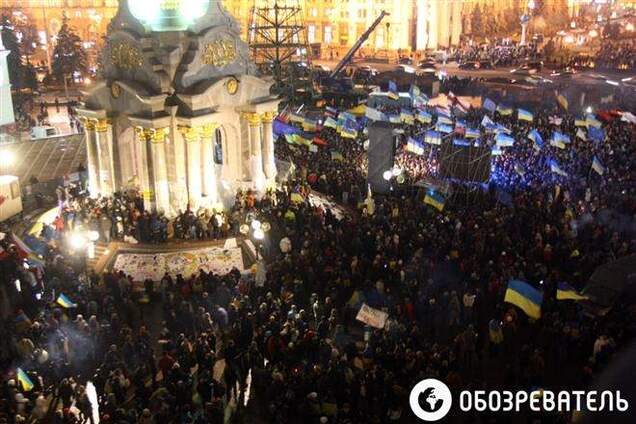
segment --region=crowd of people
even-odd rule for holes
[[[281,136],[276,144],[276,157],[294,164],[296,170],[284,187],[258,197],[242,193],[219,231],[199,231],[199,215],[193,212],[183,229],[148,210],[132,195],[94,201],[76,194],[58,193],[65,207],[52,235],[81,223],[111,237],[129,236],[148,244],[173,236],[224,238],[237,228],[232,216],[254,215],[270,221],[287,243],[268,257],[264,279],[234,270],[228,274],[167,275],[160,281],[137,282],[117,270],[88,274],[77,268],[51,237],[43,264],[24,267],[25,253],[8,233],[1,242],[0,276],[10,309],[1,328],[3,382],[0,421],[39,419],[62,423],[82,422],[93,414],[92,386],[96,390],[101,423],[222,422],[228,409],[247,422],[306,423],[412,423],[408,397],[413,384],[427,377],[439,378],[452,389],[585,389],[634,336],[634,321],[620,301],[603,316],[590,316],[576,302],[555,300],[556,284],[564,280],[580,291],[595,267],[636,252],[633,223],[635,209],[633,125],[614,118],[603,123],[605,142],[577,139],[573,116],[559,114],[564,120],[556,125],[554,110],[535,111],[533,124],[497,116],[496,121],[509,128],[516,142],[493,160],[492,185],[467,203],[448,200],[442,212],[422,202],[422,193],[405,193],[374,198],[374,208],[362,201],[367,197],[365,145],[362,128],[357,138],[343,138],[334,128],[320,130],[318,150],[288,143]],[[541,318],[535,321],[503,299],[509,279],[525,280],[543,291]],[[400,150],[396,161],[407,177],[405,185],[436,172],[437,146],[430,146],[423,156]],[[329,208],[312,207],[304,195],[310,188],[328,194],[349,206],[347,215],[338,220]],[[382,330],[365,326],[354,318],[362,303],[388,313],[389,321]],[[522,416],[546,422],[568,422],[569,415],[521,411]],[[566,149],[558,149],[547,142],[555,129],[572,138]],[[489,421],[495,417],[487,412],[462,415],[456,409],[450,412],[462,421]],[[536,127],[546,142],[541,150],[535,149],[526,134]],[[472,109],[462,119],[477,128],[486,111]],[[597,156],[607,169],[603,176],[589,170],[592,156]],[[558,160],[569,176],[552,174],[546,158]],[[425,126],[403,124],[404,138],[419,135]],[[34,385],[28,391],[15,369],[24,370]],[[75,303],[66,307],[55,301],[62,292]],[[509,192],[510,201],[502,204],[496,190]],[[483,128],[479,131],[484,143],[494,143]],[[600,219],[609,212],[615,219]]]
[[[617,41],[604,40],[594,59],[595,67],[600,68],[618,70],[632,71],[636,69],[636,44],[634,40]]]
[[[471,45],[458,49],[452,57],[459,63],[488,61],[494,66],[500,66],[504,67],[515,66],[520,64],[537,54],[535,47],[529,45],[525,46],[517,45],[492,45]]]

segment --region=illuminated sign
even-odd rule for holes
[[[145,26],[150,28],[153,32],[178,31],[185,30],[197,19],[205,15],[209,5],[209,0],[162,0],[150,2],[146,0],[129,0],[128,3],[130,12],[136,18]]]

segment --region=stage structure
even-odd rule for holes
[[[269,94],[272,83],[255,76],[255,66],[250,62],[247,44],[241,40],[238,24],[218,0],[177,0],[150,2],[143,0],[120,0],[118,12],[109,25],[106,45],[102,55],[101,79],[84,96],[84,102],[77,110],[85,129],[90,192],[92,196],[107,195],[121,189],[138,189],[143,195],[145,208],[159,210],[170,216],[186,208],[230,206],[237,188],[262,190],[275,183],[276,174],[272,124],[280,102]]]
[[[274,92],[290,95],[298,88],[306,88],[310,85],[310,72],[308,58],[308,50],[307,33],[305,25],[303,11],[300,4],[300,0],[253,0],[248,31],[249,45],[253,59],[263,73],[272,74],[276,82]]]
[[[443,141],[438,153],[439,157],[439,175],[441,179],[452,182],[452,200],[457,201],[462,201],[459,196],[463,196],[466,202],[472,201],[473,195],[479,192],[483,189],[482,185],[487,183],[490,177],[492,157],[491,148],[484,143],[473,140],[453,139],[448,138]]]

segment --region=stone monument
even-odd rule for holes
[[[101,66],[102,78],[84,96],[84,103],[76,109],[85,128],[90,192],[92,196],[107,195],[121,189],[138,189],[143,195],[145,208],[161,211],[170,216],[186,208],[230,206],[238,188],[261,191],[274,184],[276,175],[272,121],[276,115],[279,101],[269,94],[272,82],[258,78],[248,55],[248,46],[240,37],[239,25],[218,0],[120,0],[118,12],[109,25]]]

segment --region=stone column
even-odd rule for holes
[[[151,157],[148,152],[148,144],[152,139],[154,134],[154,130],[141,127],[136,127],[135,130],[139,144],[139,150],[140,154],[137,156],[139,184],[140,186],[140,191],[143,197],[144,209],[150,211],[154,206],[154,202],[155,198],[153,188],[153,183],[151,179]]]
[[[214,158],[214,148],[215,132],[218,127],[218,124],[210,123],[212,124],[206,124],[201,127],[201,136],[202,180],[202,193],[205,198],[204,202],[206,206],[211,207],[215,205],[218,201],[218,197],[216,173]]]
[[[168,215],[170,214],[170,198],[168,182],[165,146],[166,130],[165,128],[154,129],[152,134],[151,149],[153,168],[153,177],[155,192],[155,204],[157,211],[161,211]]]
[[[261,115],[262,125],[262,131],[263,143],[262,147],[263,155],[263,165],[265,174],[268,179],[274,179],[276,176],[276,168],[274,150],[273,121],[277,113],[273,112],[266,112]]]
[[[81,121],[83,123],[85,131],[86,146],[87,152],[87,167],[89,180],[88,189],[91,197],[95,197],[100,194],[99,173],[97,149],[95,140],[96,136],[95,129],[95,120],[86,118],[82,118]]]
[[[250,167],[252,186],[258,191],[263,191],[265,184],[265,175],[263,171],[263,165],[261,143],[261,121],[260,116],[256,113],[251,113],[247,115],[249,127],[250,151]]]
[[[195,128],[189,127],[181,127],[181,131],[186,141],[188,191],[189,203],[191,210],[195,211],[201,205],[201,195],[202,191],[201,186],[201,147],[199,131]]]
[[[109,136],[110,126],[110,121],[106,119],[98,119],[95,125],[98,162],[100,173],[100,181],[101,193],[104,195],[112,195],[115,190],[114,179],[114,163],[111,143],[113,138]]]

